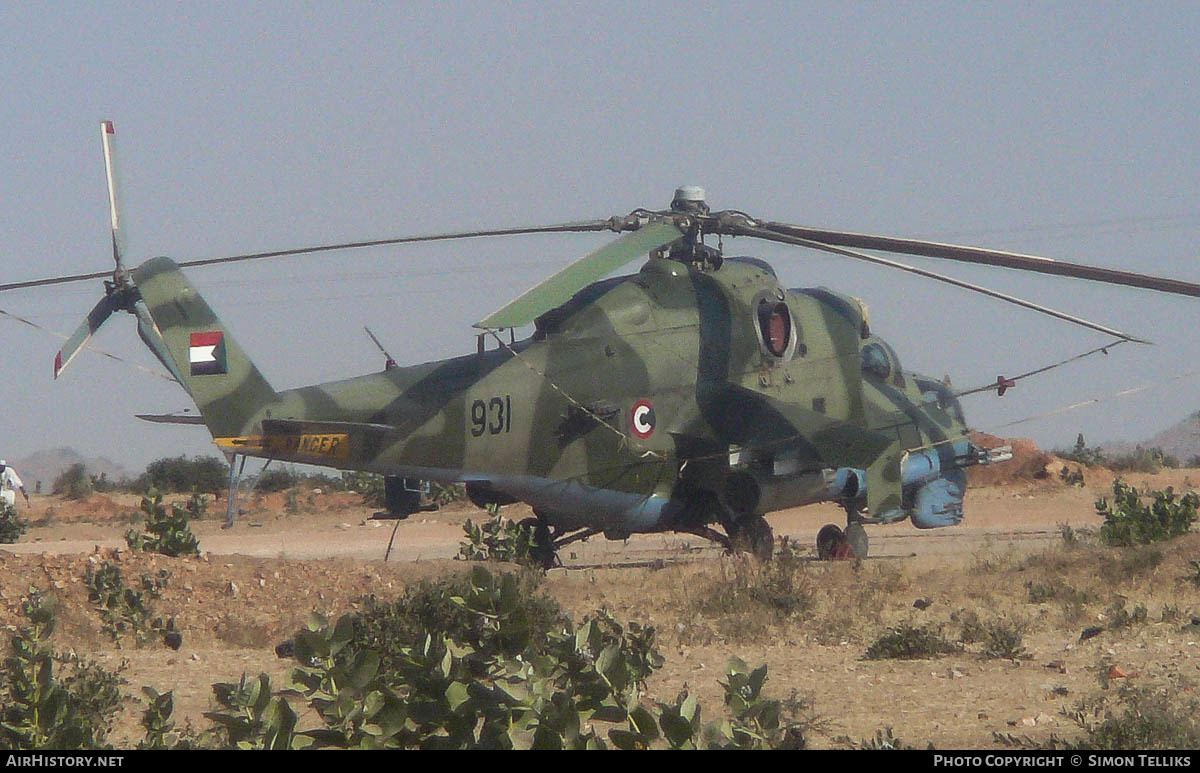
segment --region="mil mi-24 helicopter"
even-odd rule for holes
[[[204,424],[231,461],[254,457],[384,474],[389,511],[400,517],[419,508],[418,481],[461,482],[476,505],[525,502],[533,507],[536,540],[547,565],[562,545],[597,534],[619,540],[635,533],[673,531],[693,534],[769,559],[775,546],[766,513],[827,500],[846,508],[846,529],[830,524],[818,536],[818,553],[825,557],[868,555],[865,525],[909,520],[919,529],[953,526],[962,521],[967,467],[1011,459],[1009,448],[984,449],[971,440],[958,397],[946,382],[904,370],[894,349],[871,330],[864,302],[824,288],[787,289],[764,260],[724,255],[720,237],[742,235],[882,264],[985,294],[1112,336],[1110,345],[1143,339],[1030,302],[862,251],[901,253],[1045,273],[1200,297],[1200,284],[1007,252],[804,227],[762,220],[734,210],[711,212],[700,187],[680,187],[669,208],[586,222],[396,238],[180,262],[158,257],[127,269],[114,165],[113,124],[100,127],[109,189],[115,268],[110,272],[1,284],[1,290],[104,278],[105,294],[54,359],[56,379],[114,311],[132,313],[141,339],[192,398],[201,415],[177,420]],[[477,352],[313,386],[276,391],[182,272],[187,268],[351,248],[503,235],[605,231],[622,234],[481,320]],[[646,261],[635,274],[604,278],[638,258]],[[1016,380],[1001,378],[987,388],[1002,393]],[[517,341],[513,331],[533,323],[533,335]]]

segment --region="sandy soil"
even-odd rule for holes
[[[828,725],[811,742],[826,747],[839,735],[861,740],[890,725],[904,741],[953,749],[994,747],[994,733],[1070,735],[1075,729],[1058,711],[1097,691],[1113,663],[1150,681],[1200,685],[1200,649],[1175,621],[1150,623],[1123,636],[1109,635],[1078,641],[1090,618],[1050,625],[1061,612],[1051,605],[1022,604],[1023,587],[996,587],[996,577],[1021,578],[1020,558],[1062,545],[1061,526],[1097,527],[1094,501],[1108,490],[1112,477],[1100,474],[1085,488],[1063,486],[1052,477],[974,488],[968,494],[966,523],[953,529],[918,531],[906,523],[869,529],[872,559],[861,565],[814,563],[811,575],[822,600],[817,615],[805,622],[768,629],[758,638],[706,641],[680,612],[695,589],[731,570],[732,560],[699,538],[675,535],[638,536],[621,543],[596,538],[564,549],[563,568],[549,571],[545,586],[576,619],[605,604],[621,618],[655,624],[667,663],[649,684],[649,697],[670,701],[686,684],[714,716],[721,708],[719,677],[729,655],[769,664],[773,694],[809,696]],[[98,496],[83,505],[40,496],[23,516],[38,522],[18,543],[0,548],[0,623],[18,624],[20,600],[31,585],[54,591],[61,604],[55,642],[124,672],[130,695],[138,698],[142,684],[176,692],[177,719],[205,728],[212,684],[266,671],[281,683],[291,664],[272,651],[315,611],[338,615],[364,594],[394,595],[415,579],[464,568],[456,556],[464,519],[486,517],[474,508],[452,508],[394,523],[370,520],[371,511],[346,494],[299,492],[290,511],[282,494],[257,499],[232,529],[221,529],[222,503],[210,507],[219,517],[194,523],[204,553],[201,558],[177,559],[129,552],[122,537],[138,499],[127,495]],[[867,661],[862,658],[867,643],[897,621],[950,623],[960,612],[975,610],[1021,618],[1027,659],[993,660],[967,653],[923,661]],[[161,614],[176,616],[185,639],[178,653],[155,643],[140,648],[127,638],[120,649],[101,632],[99,620],[87,601],[83,575],[102,560],[116,560],[128,580],[166,567],[173,576],[158,605]],[[823,523],[843,521],[839,508],[818,506],[774,514],[769,519],[778,535],[808,548]],[[1197,590],[1170,580],[1142,584],[1153,622],[1173,606],[1183,617],[1200,612]],[[1154,571],[1158,579],[1178,577],[1188,557],[1200,556],[1200,541],[1192,540]],[[1200,470],[1131,477],[1137,486],[1184,488]],[[132,699],[114,738],[123,744],[140,737],[137,701]],[[866,618],[862,610],[867,586],[880,589]],[[911,607],[921,597],[934,602],[924,613]],[[505,515],[524,517],[517,506]],[[843,609],[849,625],[838,625]]]

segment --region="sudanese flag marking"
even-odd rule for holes
[[[223,332],[219,331],[192,333],[190,337],[189,358],[191,376],[227,374],[226,352]]]

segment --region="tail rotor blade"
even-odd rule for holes
[[[110,218],[112,234],[113,256],[118,274],[124,270],[125,239],[121,221],[121,211],[119,185],[116,167],[115,130],[113,122],[105,119],[100,125],[110,209]]]
[[[89,313],[87,317],[64,344],[56,355],[54,365],[54,377],[56,380],[63,371],[114,311],[119,309],[120,305],[115,294],[106,294]]]

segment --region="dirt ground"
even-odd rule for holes
[[[1150,572],[1118,579],[1105,568],[1106,552],[1077,560],[1063,540],[1063,525],[1077,530],[1097,527],[1094,500],[1110,492],[1111,476],[1098,470],[1083,488],[1063,485],[1055,476],[992,481],[969,490],[963,526],[922,532],[905,523],[869,529],[872,557],[863,563],[810,563],[806,575],[816,605],[804,619],[752,626],[699,619],[694,596],[720,590],[722,580],[739,571],[738,560],[693,536],[651,535],[614,543],[598,538],[563,549],[563,567],[548,572],[544,586],[576,619],[604,605],[621,618],[655,625],[666,664],[651,680],[646,697],[669,702],[685,686],[700,698],[708,720],[720,715],[722,670],[730,655],[769,665],[768,693],[806,697],[822,721],[810,736],[812,746],[832,746],[837,738],[868,739],[887,726],[906,743],[968,749],[994,748],[997,733],[1041,738],[1079,734],[1060,711],[1100,693],[1111,675],[1188,694],[1200,683],[1200,634],[1185,627],[1192,615],[1200,615],[1200,590],[1180,579],[1200,553],[1200,534],[1177,540]],[[32,586],[54,592],[60,608],[54,643],[122,672],[131,699],[112,740],[124,747],[140,738],[141,685],[175,692],[177,721],[207,728],[213,683],[266,672],[281,686],[292,663],[273,653],[315,611],[337,616],[364,595],[394,596],[414,580],[465,568],[455,559],[465,519],[487,517],[473,507],[450,507],[395,524],[376,520],[353,494],[302,490],[255,499],[231,530],[222,529],[223,501],[210,504],[210,518],[193,524],[204,554],[198,558],[172,558],[128,551],[122,535],[134,522],[137,496],[97,495],[83,504],[39,496],[22,516],[36,523],[18,543],[0,548],[0,624],[20,624],[19,603]],[[176,618],[184,642],[177,652],[155,641],[140,647],[128,636],[120,648],[106,635],[86,596],[85,573],[105,560],[114,560],[130,583],[144,572],[172,572],[156,611]],[[1023,632],[1024,658],[985,658],[976,647],[943,658],[910,661],[863,659],[867,646],[894,624],[940,625],[950,638],[971,612],[981,620],[1004,619]],[[771,515],[775,535],[809,550],[821,525],[844,520],[837,507],[815,506]],[[1146,621],[1081,641],[1080,632],[1091,626],[1105,627],[1118,591],[1122,603],[1145,605]],[[1079,608],[1030,600],[1036,583],[1095,589],[1093,600]],[[1200,480],[1200,469],[1126,477],[1139,487],[1187,489]],[[503,512],[516,520],[527,514],[515,506]]]

